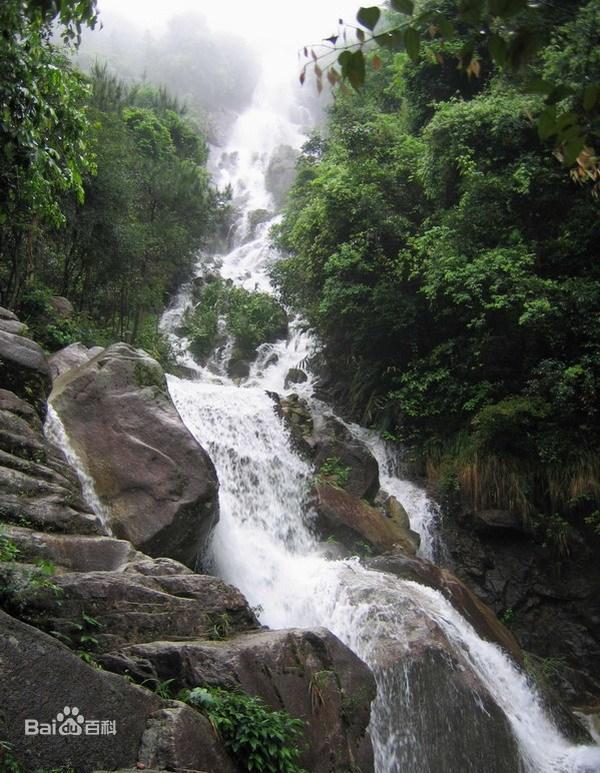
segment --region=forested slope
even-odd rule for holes
[[[52,350],[78,339],[94,345],[125,339],[165,356],[164,346],[156,331],[156,322],[171,292],[189,276],[196,252],[215,234],[227,210],[226,198],[210,188],[206,164],[208,152],[204,134],[179,102],[161,87],[122,81],[98,64],[85,76],[72,66],[73,43],[85,22],[93,22],[93,2],[74,10],[67,3],[57,18],[71,45],[66,48],[51,36],[56,10],[43,11],[43,4],[9,1],[0,8],[0,24],[4,33],[0,57],[2,105],[0,175],[0,303],[17,310],[43,344]],[[77,313],[67,319],[55,313],[49,301],[53,295],[67,296]]]
[[[443,45],[437,39],[422,44],[420,61],[380,51],[363,90],[338,95],[325,131],[310,138],[300,162],[298,177],[276,238],[290,256],[274,270],[284,299],[303,312],[321,336],[337,379],[338,397],[354,415],[374,424],[410,446],[419,470],[472,507],[508,509],[518,514],[560,553],[567,552],[570,523],[591,535],[599,531],[599,480],[600,270],[598,262],[598,190],[574,180],[553,153],[552,141],[540,139],[536,119],[545,107],[543,97],[523,93],[524,79],[544,76],[575,91],[561,105],[580,108],[586,84],[600,78],[599,4],[594,1],[542,5],[543,19],[555,29],[550,43],[524,73],[512,75],[496,69],[485,46],[477,55],[479,75],[462,73],[449,50],[460,51],[461,39]],[[461,28],[454,2],[443,3],[447,15]]]

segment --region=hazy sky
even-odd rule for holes
[[[104,9],[125,16],[141,28],[160,29],[170,17],[180,13],[193,11],[206,17],[213,29],[229,30],[261,45],[268,41],[278,39],[296,47],[317,42],[335,31],[340,17],[353,21],[358,8],[361,4],[360,0],[98,0],[100,12]]]

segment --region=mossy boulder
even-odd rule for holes
[[[117,537],[127,539],[137,548],[153,556],[169,556],[193,568],[218,517],[218,482],[213,463],[182,422],[170,398],[161,366],[146,353],[124,344],[115,344],[79,368],[66,372],[55,381],[51,401],[62,420],[70,440],[84,467],[93,480],[97,496],[107,512],[110,526]]]

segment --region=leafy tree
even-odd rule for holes
[[[76,39],[83,24],[95,24],[94,1],[54,3],[37,1],[6,0],[0,7],[0,103],[2,107],[0,116],[0,251],[2,258],[0,299],[5,304],[14,305],[32,269],[31,245],[40,235],[40,228],[47,224],[59,225],[65,218],[59,199],[65,192],[74,192],[80,199],[83,195],[82,175],[93,166],[86,139],[89,128],[83,104],[86,88],[81,77],[73,71],[66,57],[49,42],[52,22],[57,22],[66,39]]]
[[[456,62],[465,79],[486,79],[492,65],[502,70],[523,92],[544,95],[546,108],[537,115],[537,128],[542,139],[555,138],[556,153],[567,167],[577,163],[573,173],[579,180],[599,182],[600,169],[594,148],[598,143],[598,121],[600,106],[600,75],[596,45],[600,29],[600,10],[596,0],[552,3],[530,3],[526,0],[444,0],[440,3],[427,0],[389,0],[390,10],[374,6],[359,8],[357,15],[358,26],[342,24],[344,31],[327,39],[325,47],[303,51],[307,60],[300,77],[304,83],[308,67],[313,67],[319,92],[325,75],[332,85],[347,81],[357,89],[364,85],[368,53],[374,47],[405,51],[415,65],[426,62],[430,71],[437,70],[429,86],[437,80],[446,85],[459,79],[456,73]],[[540,67],[539,53],[551,42],[555,49],[562,53],[563,66]],[[565,39],[578,49],[577,66],[567,65]],[[378,69],[382,61],[378,55],[369,60]],[[462,92],[469,89],[465,82],[458,87]],[[582,35],[588,50],[583,56]]]
[[[519,78],[502,72],[483,51],[479,77],[464,78],[455,67],[383,49],[369,54],[377,66],[365,68],[365,89],[339,91],[326,130],[306,144],[277,239],[288,255],[273,271],[284,299],[305,314],[320,334],[333,371],[341,375],[336,390],[348,411],[410,445],[420,470],[456,489],[470,506],[510,508],[539,527],[543,536],[555,514],[583,527],[598,508],[600,493],[599,415],[596,408],[600,370],[600,279],[596,246],[599,236],[598,202],[556,163],[534,122],[548,108],[544,95],[523,92]],[[582,4],[561,16],[565,26],[553,29],[549,44],[539,52],[535,65],[573,83],[596,67],[587,31],[596,8]],[[459,11],[450,14],[453,2],[441,4],[458,35],[467,23]],[[421,42],[423,52],[440,47],[435,37]],[[578,110],[576,94],[567,95],[564,109]],[[556,41],[569,39],[566,57]]]

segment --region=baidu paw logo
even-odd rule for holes
[[[63,736],[81,735],[84,722],[84,717],[80,713],[78,708],[66,706],[62,711],[58,713],[56,719],[58,726],[58,733]]]

